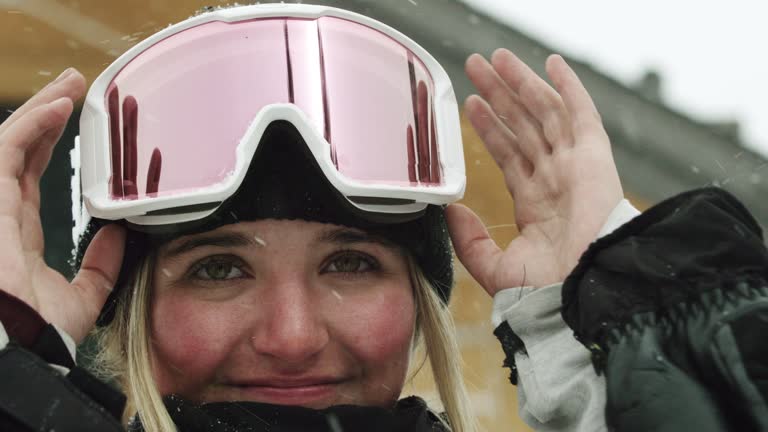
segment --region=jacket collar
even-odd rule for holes
[[[321,410],[317,410],[294,406],[282,406],[251,402],[227,402],[198,405],[176,396],[169,396],[164,399],[166,407],[180,432],[303,432],[307,431],[328,432],[449,432],[436,414],[430,410],[421,398],[413,396],[400,400],[393,409],[347,405],[334,406]],[[137,420],[129,429],[133,431],[144,431]]]

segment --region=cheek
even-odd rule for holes
[[[347,348],[364,369],[367,377],[372,381],[387,381],[386,385],[390,387],[400,386],[407,372],[415,322],[415,306],[410,289],[395,289],[377,293],[355,305],[358,314],[345,314],[347,319],[336,330],[343,335],[341,339],[348,341]]]
[[[239,333],[233,322],[225,318],[234,315],[222,304],[205,303],[191,299],[168,296],[158,296],[154,303],[152,315],[152,336],[155,365],[155,377],[162,394],[177,393],[193,398],[194,394],[215,380],[215,372],[221,365],[238,340]]]

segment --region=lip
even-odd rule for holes
[[[229,383],[230,386],[235,387],[245,399],[260,402],[282,405],[299,405],[315,407],[329,404],[338,398],[338,386],[345,380],[337,378],[318,377],[318,378],[284,379],[237,381]]]

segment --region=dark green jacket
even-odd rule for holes
[[[719,189],[709,188],[683,194],[659,204],[592,245],[564,284],[562,315],[577,337],[591,352],[596,372],[605,374],[607,389],[606,421],[610,429],[623,432],[646,431],[768,431],[768,256],[759,224],[734,197]]]

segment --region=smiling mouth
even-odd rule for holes
[[[296,405],[314,408],[324,408],[333,404],[340,396],[338,389],[342,381],[336,380],[328,381],[300,382],[275,382],[253,383],[235,383],[231,384],[245,400],[280,405]]]

